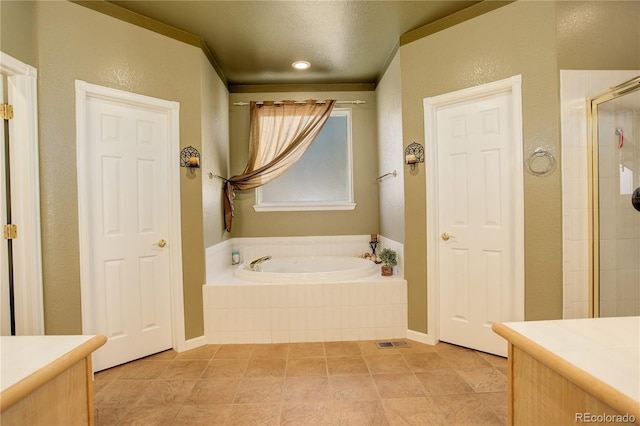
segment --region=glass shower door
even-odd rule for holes
[[[640,205],[634,204],[634,193],[640,194],[640,77],[637,78],[593,99],[592,104],[593,168],[592,218],[593,232],[593,282],[594,316],[606,317],[640,315]]]

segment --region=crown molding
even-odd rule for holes
[[[515,0],[485,0],[474,5],[448,16],[423,26],[410,31],[400,36],[400,46],[402,46],[459,24],[497,9],[515,2]]]

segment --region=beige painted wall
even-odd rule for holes
[[[36,34],[34,30],[36,7],[36,2],[4,1],[0,1],[0,50],[5,53],[33,67],[37,67],[37,53]]]
[[[381,180],[378,185],[379,191],[379,214],[380,234],[397,242],[404,243],[405,236],[404,197],[404,176],[405,172],[402,127],[402,104],[400,54],[398,51],[390,63],[376,90],[378,137],[378,176],[395,171],[398,173],[396,177],[389,176]]]
[[[204,78],[202,69],[205,59],[200,49],[109,17],[69,2],[39,2],[35,7],[35,38],[39,79],[40,162],[45,324],[47,334],[77,334],[82,332],[80,296],[75,131],[75,79],[168,100],[178,101],[180,105],[180,132],[181,146],[192,145],[201,150],[203,109],[213,110],[207,103],[225,102],[216,97],[203,102],[202,88],[216,85],[214,74],[207,72]],[[201,178],[192,178],[186,169],[181,172],[181,190],[185,315],[185,331],[187,339],[203,335],[201,286],[204,281],[202,182]],[[18,59],[24,59],[16,48]]]
[[[521,74],[523,85],[523,108],[524,156],[529,155],[537,146],[549,149],[560,164],[559,115],[559,68],[569,66],[603,68],[621,68],[637,66],[640,53],[638,31],[638,3],[626,2],[534,2],[520,1],[401,47],[403,110],[403,129],[405,142],[416,140],[424,145],[423,98],[437,95]],[[525,205],[525,316],[527,320],[562,318],[562,189],[559,169],[547,176],[537,177],[525,172],[524,179]],[[409,329],[427,333],[426,260],[425,219],[431,211],[425,208],[425,184],[424,167],[416,173],[405,175],[405,222],[413,230],[405,236],[405,276],[409,283]],[[605,29],[621,26],[610,32]]]
[[[578,2],[565,1],[556,3],[557,37],[558,65],[560,69],[605,70],[615,70],[638,69],[640,62],[640,1],[600,1]]]
[[[361,105],[337,105],[352,108],[352,130],[354,185],[354,194],[357,207],[352,211],[269,212],[255,212],[253,208],[255,201],[255,191],[237,192],[235,200],[235,214],[231,236],[238,237],[300,236],[370,234],[378,232],[378,189],[376,181],[377,163],[376,101],[374,92],[298,92],[294,93],[278,93],[230,94],[230,102],[248,102],[252,100],[278,100],[291,99],[298,100],[313,99],[364,100],[368,103]],[[244,170],[248,156],[249,110],[247,106],[234,106],[230,104],[230,135],[231,175],[240,174]]]

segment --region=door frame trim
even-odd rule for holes
[[[514,321],[524,321],[524,188],[523,165],[522,100],[521,88],[522,84],[522,75],[517,75],[509,78],[428,98],[423,99],[425,129],[426,169],[426,208],[427,296],[427,328],[426,341],[430,344],[439,343],[439,268],[438,247],[439,239],[438,232],[439,226],[437,214],[430,214],[429,206],[437,206],[438,194],[438,169],[436,140],[437,136],[436,121],[438,108],[468,101],[472,101],[496,94],[508,92],[513,96],[513,122],[515,151],[514,190],[515,213],[514,226],[516,252],[514,253],[516,277],[513,297]]]
[[[19,167],[13,167],[11,171],[12,201],[12,221],[19,225],[18,239],[14,240],[13,251],[14,277],[26,284],[22,286],[14,286],[15,304],[16,335],[41,335],[45,333],[44,316],[40,200],[37,95],[37,69],[0,51],[0,72],[7,76],[9,102],[14,106],[14,118],[9,122],[11,137],[21,143],[11,144],[9,155]]]
[[[87,99],[96,98],[148,109],[165,112],[168,118],[167,166],[169,183],[168,187],[169,197],[169,240],[172,246],[170,253],[171,332],[173,349],[179,352],[186,350],[184,319],[182,255],[180,197],[180,178],[179,155],[180,150],[179,123],[180,103],[173,101],[168,101],[76,80],[76,132],[79,230],[80,264],[82,318],[83,334],[95,334],[95,327],[90,316],[92,303],[92,289],[89,285],[92,275],[92,269],[89,255],[89,223],[88,219],[89,205],[89,190],[88,179],[89,173],[86,161],[82,161],[86,156],[87,131],[86,120]]]

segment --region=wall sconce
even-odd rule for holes
[[[187,146],[181,150],[180,159],[180,166],[189,168],[192,174],[195,174],[195,169],[200,168],[200,154],[197,149],[191,146]]]
[[[413,142],[405,148],[405,164],[409,165],[412,171],[417,163],[424,163],[424,149],[419,143]]]

